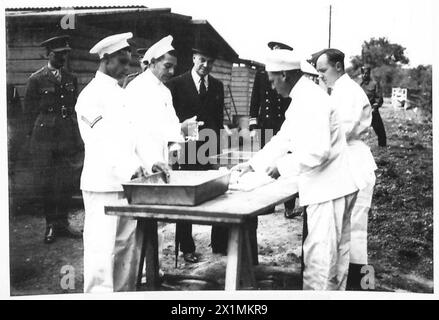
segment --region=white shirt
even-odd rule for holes
[[[194,83],[199,94],[200,91],[201,79],[200,75],[196,72],[194,68],[192,68],[191,73],[192,77],[194,81]],[[206,92],[208,89],[209,82],[208,79],[208,75],[207,75],[205,76],[204,77],[204,81],[206,89]]]
[[[121,183],[129,181],[132,176],[141,163],[135,152],[135,146],[126,110],[123,103],[123,89],[118,85],[117,80],[101,72],[97,71],[94,79],[83,89],[78,98],[75,108],[77,114],[79,130],[85,146],[85,153],[84,164],[81,179],[81,189],[87,191],[102,192],[123,191]]]
[[[363,89],[345,73],[340,78],[336,80],[330,97],[332,106],[337,110],[342,128],[345,134],[349,149],[351,166],[355,176],[359,175],[363,175],[363,177],[373,177],[374,173],[377,168],[372,154],[369,147],[361,139],[369,132],[372,118],[371,111],[372,111],[370,103]],[[357,179],[363,179],[361,176]]]
[[[135,131],[137,151],[143,163],[147,164],[146,167],[157,161],[164,162],[168,162],[168,142],[184,142],[181,133],[181,125],[173,107],[172,96],[170,90],[148,69],[130,82],[125,90],[126,100],[126,105],[129,110]]]
[[[257,171],[265,170],[270,166],[276,165],[282,177],[293,177],[297,178],[301,205],[317,204],[339,198],[358,190],[348,164],[346,153],[347,148],[345,138],[337,118],[337,114],[330,104],[329,96],[314,83],[303,75],[293,88],[290,94],[292,101],[285,114],[286,118],[280,130],[250,161],[250,165]]]

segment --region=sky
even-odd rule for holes
[[[352,56],[360,54],[362,43],[372,37],[387,37],[390,42],[397,43],[406,48],[406,54],[410,60],[410,66],[433,63],[433,6],[439,7],[433,0],[277,0],[124,0],[94,0],[92,5],[143,5],[153,8],[171,8],[172,12],[191,16],[195,19],[208,20],[238,54],[242,58],[263,62],[267,48],[266,43],[273,40],[288,43],[297,51],[307,56],[328,46],[329,5],[332,5],[332,36],[331,47],[340,49],[346,54],[347,64]],[[90,6],[90,0],[46,0],[43,6]],[[6,1],[6,6],[37,6],[42,4],[33,0]]]
[[[337,48],[345,52],[347,58],[360,54],[362,43],[372,37],[387,37],[389,41],[400,44],[407,49],[405,54],[409,57],[411,66],[433,63],[433,0],[366,0],[362,1],[328,0],[311,0],[305,1],[289,0],[249,1],[227,0],[216,1],[198,0],[145,0],[139,2],[151,7],[170,7],[173,12],[189,15],[196,19],[207,19],[213,26],[235,50],[241,58],[262,61],[265,55],[266,43],[272,39],[287,43],[303,54],[308,55],[328,46],[329,5],[332,5],[332,34],[331,47]]]

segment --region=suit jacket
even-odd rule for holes
[[[31,148],[39,151],[50,150],[73,154],[83,149],[82,141],[79,134],[74,107],[75,107],[78,92],[77,83],[77,78],[62,67],[60,82],[52,73],[46,65],[29,77],[24,100],[24,111],[28,119],[28,128],[27,132],[31,137]]]
[[[172,79],[166,83],[171,92],[175,110],[180,122],[197,115],[197,121],[203,121],[204,125],[198,128],[200,130],[207,128],[214,130],[217,136],[217,153],[219,152],[220,136],[220,131],[223,127],[224,97],[224,88],[222,82],[209,75],[208,76],[208,85],[206,97],[203,101],[199,95],[190,71]],[[203,143],[202,141],[197,143],[197,151]],[[208,152],[207,156],[213,156],[212,152]]]

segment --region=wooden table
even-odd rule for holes
[[[157,226],[157,221],[172,222],[186,222],[211,225],[217,224],[229,226],[228,254],[225,281],[225,290],[235,290],[245,288],[255,288],[256,284],[254,276],[251,251],[248,231],[246,225],[248,220],[256,216],[267,212],[270,207],[283,203],[295,197],[297,193],[297,185],[295,181],[281,178],[273,182],[249,191],[229,191],[219,197],[196,206],[143,205],[109,206],[104,207],[106,214],[128,217],[138,218],[138,227],[143,237],[143,244],[141,262],[138,278],[140,280],[142,273],[143,261],[145,261],[147,284],[147,290],[155,290],[159,285],[158,241]]]

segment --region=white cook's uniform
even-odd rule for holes
[[[184,142],[183,138],[181,134],[181,125],[175,111],[170,90],[148,69],[147,69],[128,84],[125,90],[126,102],[126,106],[130,113],[135,135],[137,151],[143,163],[153,163],[158,162],[169,163],[169,157],[168,142]],[[158,239],[159,252],[162,252],[164,240],[163,228],[159,228]]]
[[[125,90],[126,100],[126,105],[129,110],[135,131],[137,150],[139,155],[143,162],[160,161],[167,163],[169,154],[168,147],[168,142],[184,142],[181,133],[181,125],[174,109],[171,92],[149,69],[148,69],[130,82]]]
[[[291,102],[285,114],[286,118],[279,132],[250,160],[250,164],[256,171],[265,170],[268,166],[276,165],[282,177],[295,177],[300,195],[300,206],[307,206],[308,222],[308,235],[303,245],[305,267],[303,277],[303,288],[315,290],[345,290],[349,263],[350,218],[358,187],[351,171],[348,161],[346,141],[335,111],[330,105],[329,96],[309,79],[302,77],[293,88],[290,94]],[[287,154],[288,150],[293,153]]]
[[[141,163],[136,155],[135,144],[130,133],[130,127],[123,101],[123,89],[118,86],[117,80],[97,70],[94,79],[83,89],[78,98],[76,108],[79,129],[85,146],[85,155],[80,187],[82,191],[85,210],[84,233],[84,292],[107,292],[133,290],[135,289],[138,266],[140,255],[140,240],[136,230],[136,220],[121,217],[109,216],[104,213],[104,205],[123,205],[128,203],[124,197],[121,183],[128,181]]]
[[[367,235],[368,213],[370,209],[372,200],[373,190],[375,183],[375,174],[374,172],[377,168],[372,154],[369,147],[362,141],[362,137],[369,131],[372,118],[370,103],[363,89],[345,73],[335,83],[330,97],[332,106],[337,110],[342,128],[345,133],[348,147],[350,163],[352,170],[359,181],[365,181],[366,185],[359,190],[356,202],[351,215],[351,235],[350,258],[350,263],[366,265],[368,263],[367,250]]]

